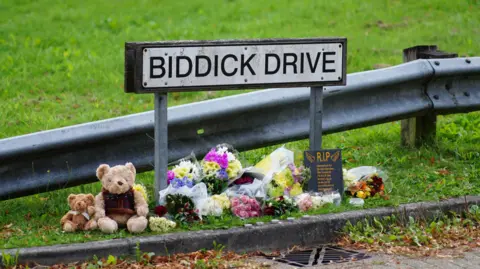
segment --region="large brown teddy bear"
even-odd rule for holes
[[[63,216],[61,220],[62,229],[66,232],[74,232],[77,230],[92,230],[97,228],[97,224],[93,217],[94,212],[95,214],[95,209],[94,205],[95,199],[92,194],[70,194],[67,199],[68,202],[71,209],[68,213]]]
[[[98,226],[102,232],[109,233],[113,233],[117,231],[119,226],[124,227],[125,225],[130,233],[138,233],[142,232],[146,229],[148,222],[147,218],[148,210],[148,205],[142,193],[138,192],[133,189],[136,173],[136,169],[132,163],[127,163],[124,165],[119,165],[112,167],[106,164],[100,165],[97,169],[96,174],[102,183],[102,192],[96,196],[95,207],[95,216]]]

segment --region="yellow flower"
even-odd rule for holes
[[[144,198],[148,204],[148,197],[147,192],[144,186],[140,184],[134,184],[133,189],[135,191],[137,191],[141,193],[144,197]]]
[[[226,194],[221,194],[219,195],[215,195],[211,196],[211,199],[219,205],[223,209],[229,209],[230,207],[230,203],[229,199]]]
[[[365,199],[366,197],[366,193],[362,191],[358,191],[356,194],[357,197],[360,198]]]
[[[227,173],[229,178],[233,178],[236,177],[242,168],[241,164],[238,160],[234,160],[228,164],[228,166],[226,170]]]
[[[176,227],[176,223],[163,217],[150,217],[149,220],[149,226],[152,231],[157,232],[163,233],[167,232]]]
[[[188,172],[189,172],[188,168],[184,167],[177,167],[172,170],[175,174],[177,178],[185,178],[183,177],[187,176]]]
[[[295,183],[290,191],[290,195],[293,197],[302,194],[300,193],[304,193],[303,192],[302,186],[298,183]]]
[[[216,173],[220,168],[219,164],[215,162],[214,162],[207,161],[203,163],[203,170],[205,174],[207,174]]]
[[[284,188],[291,186],[293,183],[293,179],[292,181],[291,175],[289,175],[290,172],[288,168],[285,169],[278,173],[274,174],[273,178],[278,185]]]
[[[274,187],[273,188],[270,184],[268,190],[268,195],[271,197],[278,197],[283,195],[284,193],[284,188],[280,186]]]

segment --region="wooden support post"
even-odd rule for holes
[[[403,146],[414,147],[419,147],[423,144],[430,144],[434,141],[436,134],[436,127],[437,115],[432,113],[423,116],[407,119],[401,121],[401,142]],[[437,50],[437,45],[430,45],[428,46],[417,46],[408,48],[403,50],[403,61],[407,62],[419,59],[451,58],[457,57],[457,53],[449,53]]]

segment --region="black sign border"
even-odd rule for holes
[[[240,40],[221,40],[207,41],[203,40],[195,41],[175,41],[153,42],[125,42],[124,91],[127,93],[153,93],[182,92],[192,91],[246,89],[261,89],[277,87],[279,88],[294,87],[314,87],[323,86],[346,85],[347,38],[306,38],[284,39],[262,39]],[[145,87],[142,85],[143,67],[143,49],[148,48],[181,47],[236,46],[280,45],[300,44],[325,44],[327,43],[338,43],[342,45],[342,51],[343,55],[342,64],[342,75],[341,80],[335,81],[326,81],[279,83],[248,84],[234,85],[186,86],[163,88],[155,88]]]

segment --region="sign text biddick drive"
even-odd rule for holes
[[[265,40],[231,41],[192,41],[170,42],[140,43],[126,43],[126,92],[143,93],[214,89],[232,89],[301,86],[346,85],[345,75],[346,40],[341,38],[335,39],[287,39]]]

